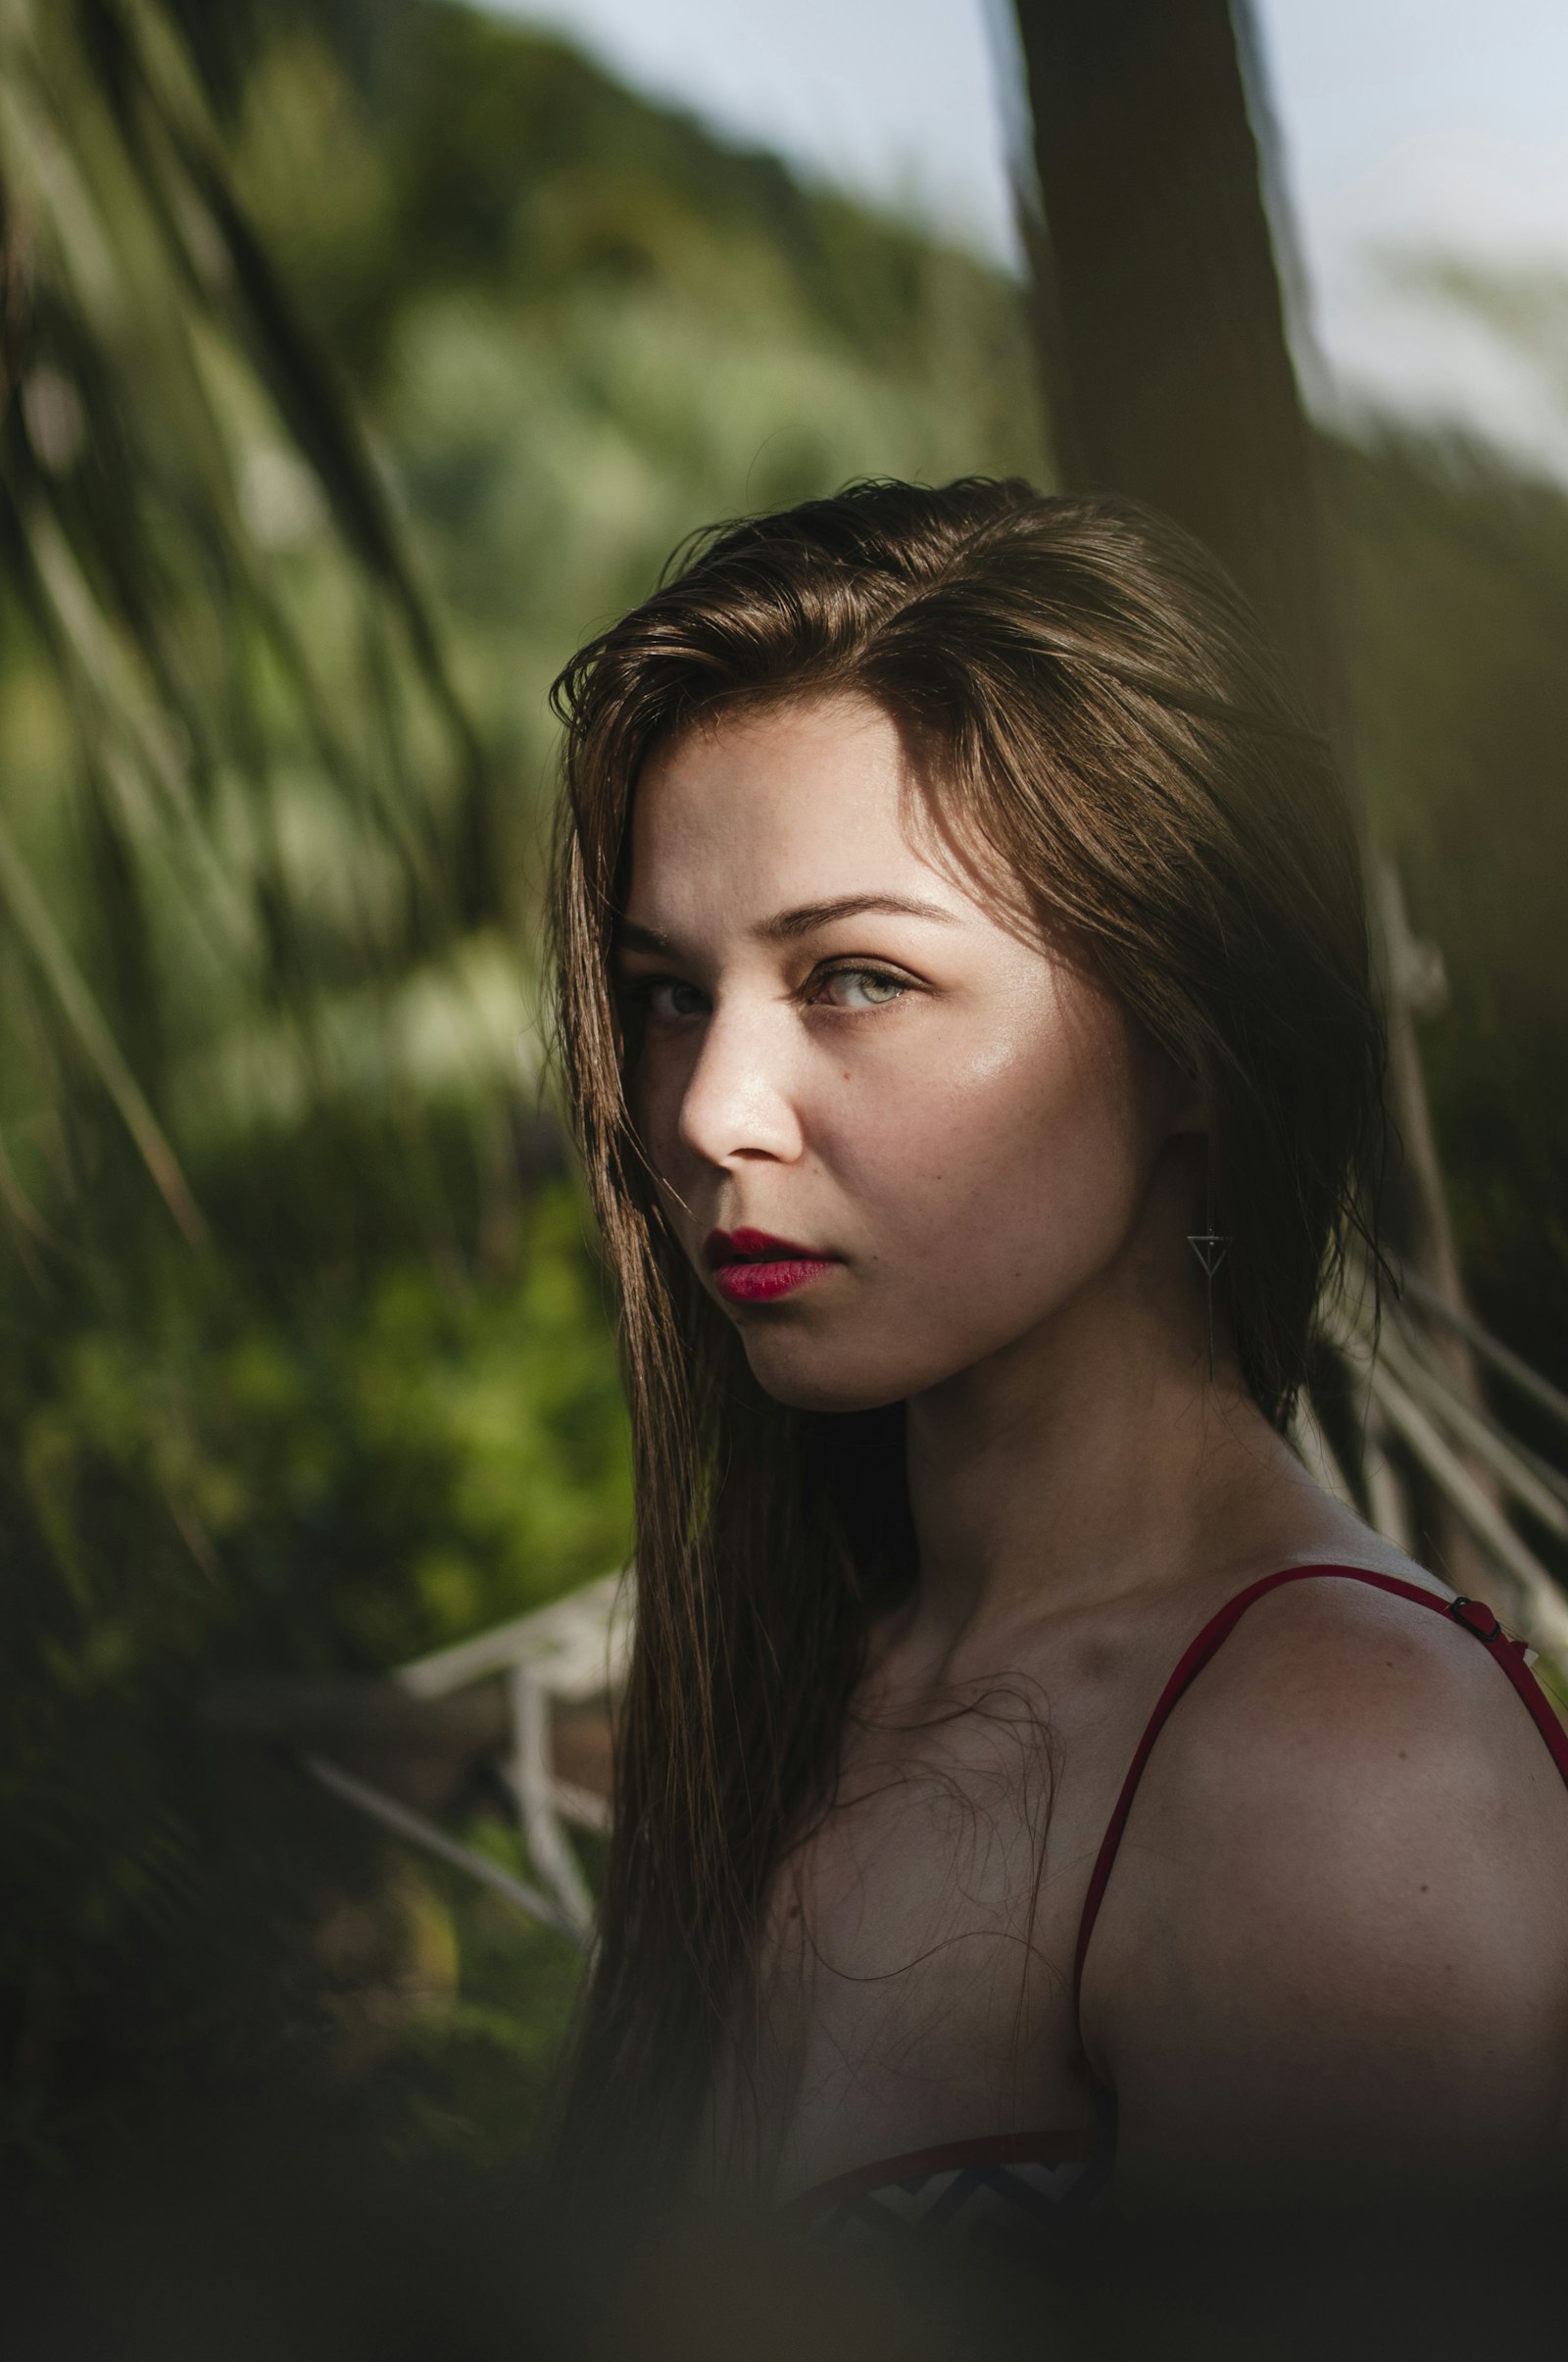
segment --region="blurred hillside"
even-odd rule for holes
[[[546,686],[577,640],[648,587],[674,542],[711,517],[827,491],[857,473],[1045,472],[1022,296],[996,272],[622,90],[566,47],[437,0],[227,8],[219,0],[98,0],[72,13],[16,2],[3,165],[43,221],[5,460],[4,818],[0,1203],[6,1211],[4,1710],[18,1746],[5,1785],[9,2136],[35,2161],[64,2166],[164,2112],[342,2076],[401,2140],[504,2153],[523,2140],[576,1973],[570,1951],[437,1874],[401,1867],[293,1771],[205,1731],[194,1707],[215,1672],[374,1669],[501,1619],[618,1561],[629,1536],[625,1445],[603,1284],[541,1099],[531,946],[552,753]],[[1561,1097],[1568,989],[1558,953],[1568,735],[1568,499],[1488,454],[1389,430],[1329,455],[1346,615],[1378,824],[1451,985],[1424,1039],[1468,1268],[1492,1324],[1568,1383],[1568,1118]],[[202,278],[220,233],[235,269]]]
[[[1042,455],[1034,380],[1015,291],[978,263],[830,193],[807,191],[774,157],[738,152],[617,86],[569,48],[464,8],[403,8],[364,72],[305,32],[281,43],[249,76],[239,128],[238,180],[308,317],[348,373],[375,425],[455,629],[466,681],[487,714],[546,752],[540,690],[577,639],[644,593],[675,542],[711,517],[803,499],[861,472],[948,477],[971,467],[1040,473]]]

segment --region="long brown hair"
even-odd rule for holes
[[[614,1823],[598,1943],[564,2116],[565,2152],[585,2172],[679,2170],[724,2027],[737,2025],[764,1892],[791,1832],[827,1797],[870,1616],[912,1573],[898,1412],[821,1418],[779,1406],[752,1380],[732,1327],[707,1301],[663,1219],[628,1112],[612,969],[635,781],[651,750],[727,704],[854,690],[877,702],[903,730],[933,816],[1019,888],[1052,940],[1065,944],[1205,1090],[1216,1227],[1231,1236],[1223,1308],[1246,1384],[1268,1418],[1283,1428],[1302,1379],[1324,1269],[1359,1213],[1380,1103],[1382,1036],[1371,994],[1356,835],[1325,741],[1306,724],[1241,598],[1198,544],[1154,514],[1113,498],[1045,498],[1024,482],[965,479],[936,490],[884,481],[705,533],[678,553],[656,594],[573,657],[554,690],[566,738],[554,894],[560,1055],[588,1180],[616,1277],[636,1452],[638,1623],[617,1746]]]

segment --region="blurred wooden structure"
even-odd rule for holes
[[[323,1787],[411,1845],[467,1873],[536,1919],[586,1944],[592,1921],[592,1897],[566,1827],[603,1831],[609,1824],[612,1702],[623,1677],[630,1627],[630,1569],[602,1577],[545,1607],[398,1668],[385,1678],[233,1681],[220,1686],[207,1700],[210,1720],[283,1746]],[[514,1823],[534,1880],[524,1880],[443,1827],[437,1815],[487,1807]]]

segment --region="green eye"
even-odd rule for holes
[[[834,988],[838,1005],[850,1009],[865,1009],[886,1006],[904,995],[908,988],[904,981],[883,971],[858,968],[838,970],[827,980]]]

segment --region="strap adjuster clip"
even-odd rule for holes
[[[1449,1602],[1447,1612],[1453,1619],[1462,1623],[1486,1644],[1506,1638],[1500,1623],[1490,1605],[1477,1599],[1461,1597]]]

